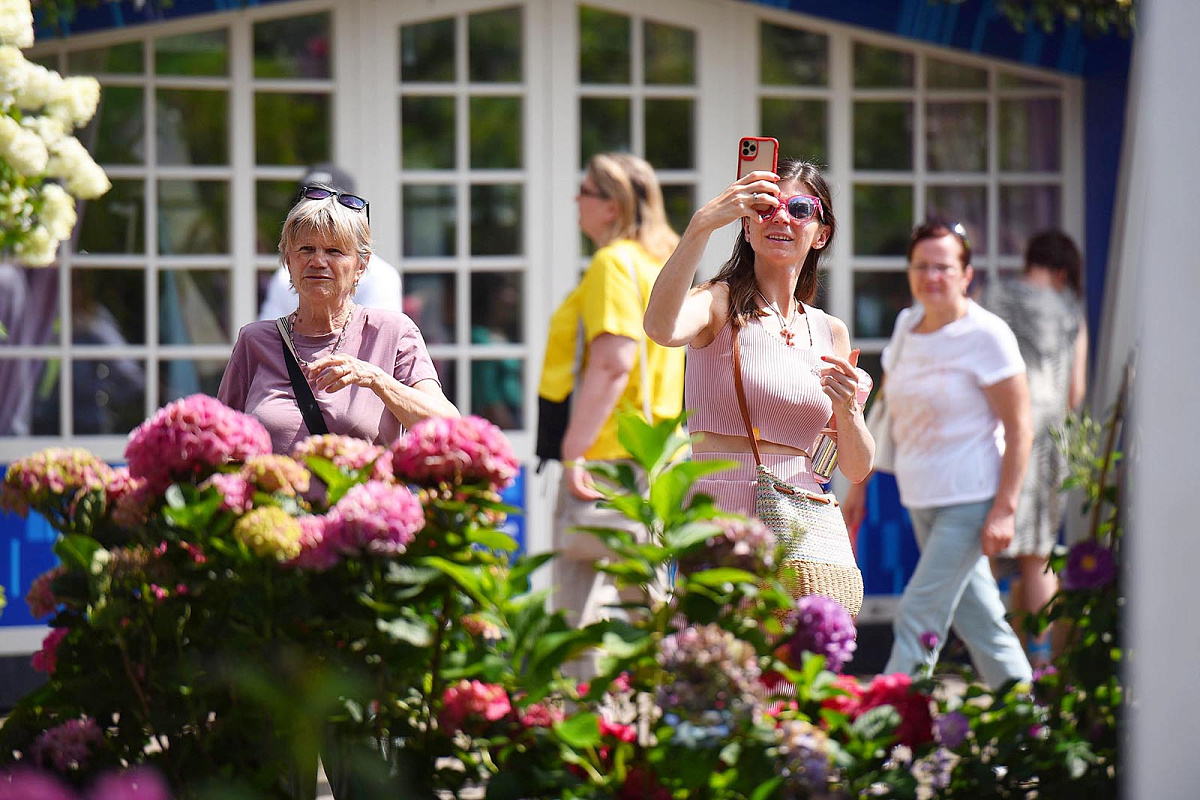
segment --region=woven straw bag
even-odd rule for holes
[[[856,563],[838,501],[832,493],[818,493],[794,486],[776,476],[763,463],[748,409],[742,380],[738,330],[735,326],[733,334],[734,379],[738,402],[756,462],[756,515],[772,531],[785,552],[778,576],[795,598],[816,593],[831,597],[855,617],[861,609],[863,596],[862,577]]]

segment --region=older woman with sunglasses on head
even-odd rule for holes
[[[685,403],[692,412],[689,430],[702,435],[692,448],[697,460],[734,460],[740,467],[698,481],[697,490],[712,496],[725,511],[755,515],[756,456],[776,477],[814,493],[823,492],[809,456],[823,432],[837,436],[840,470],[853,482],[864,480],[870,471],[875,447],[861,413],[869,379],[855,367],[846,324],[811,305],[818,285],[818,262],[832,243],[837,227],[827,183],[817,165],[781,158],[776,173],[756,171],[736,181],[695,213],[678,246],[656,281],[644,321],[647,333],[663,346],[687,346]],[[712,280],[691,288],[709,236],[731,222],[739,225],[732,255]],[[857,575],[849,540],[842,535],[834,562]],[[735,379],[735,353],[740,353],[740,374],[755,440],[748,436],[751,425],[742,415]]]
[[[274,452],[285,453],[323,424],[331,432],[389,445],[404,428],[428,417],[458,416],[457,410],[445,397],[421,335],[414,322],[403,313],[356,306],[353,293],[371,255],[369,205],[363,198],[324,186],[303,186],[298,201],[286,218],[279,244],[280,262],[287,267],[298,295],[298,310],[280,320],[261,321],[245,326],[240,332],[217,395],[228,406],[255,416],[270,432]],[[301,380],[316,399],[316,409],[300,410],[308,393]]]
[[[1015,512],[1032,440],[1026,370],[1015,335],[1000,318],[976,304],[967,294],[973,277],[970,246],[962,226],[933,220],[914,228],[908,250],[908,278],[915,305],[900,313],[890,342],[883,354],[889,423],[894,446],[894,467],[902,503],[908,508],[921,554],[916,569],[903,594],[894,623],[894,644],[885,672],[915,672],[938,654],[937,643],[931,655],[920,639],[929,631],[944,643],[951,624],[967,646],[982,678],[994,687],[1031,677],[1030,663],[1010,625],[987,557],[1003,550],[1013,538]],[[853,486],[842,507],[849,526],[856,527],[863,518],[865,486]]]

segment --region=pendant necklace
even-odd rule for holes
[[[333,348],[328,355],[333,355],[339,350],[345,338],[347,331],[349,322],[352,317],[355,305],[351,303],[342,326],[340,334],[335,343]],[[294,328],[298,313],[298,310],[288,316],[288,334],[294,350],[296,350],[293,334]],[[301,365],[308,366],[308,361],[300,359],[297,355],[297,359]]]
[[[777,318],[780,326],[780,336],[788,347],[795,347],[795,333],[790,329],[796,320],[798,306],[792,310],[791,318],[787,320],[777,306],[766,298],[759,290],[758,295]],[[811,323],[806,312],[804,315],[808,332],[809,346],[813,344],[812,340]]]

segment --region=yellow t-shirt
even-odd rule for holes
[[[601,334],[607,333],[647,342],[647,370],[650,376],[651,410],[656,422],[677,416],[682,410],[683,394],[684,348],[663,348],[644,335],[643,318],[651,290],[662,265],[635,241],[621,240],[597,250],[578,288],[572,291],[551,317],[539,395],[559,402],[573,391],[575,380],[575,358],[582,327],[584,345],[582,365],[586,367],[590,343]],[[630,455],[618,442],[615,415],[617,411],[643,409],[643,379],[639,354],[627,386],[614,411],[585,455],[588,460],[608,460],[626,458]],[[636,271],[638,286],[634,286],[629,265]]]

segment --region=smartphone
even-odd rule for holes
[[[738,161],[737,178],[741,178],[750,172],[759,171],[765,171],[776,172],[777,162],[779,144],[776,138],[768,137],[761,137],[745,136],[740,139]]]

